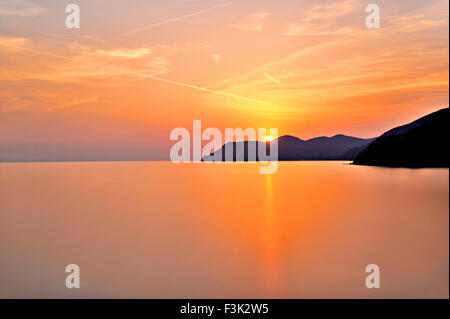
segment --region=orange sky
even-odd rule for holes
[[[192,128],[192,120],[200,118],[204,127],[268,127],[277,127],[280,135],[291,134],[305,139],[320,135],[346,134],[361,137],[374,137],[391,128],[448,105],[448,1],[377,1],[381,11],[381,28],[367,30],[365,23],[367,1],[351,0],[334,1],[268,0],[219,1],[215,0],[121,1],[98,0],[74,0],[81,8],[81,29],[68,29],[64,26],[66,2],[53,0],[7,0],[0,3],[0,154],[0,159],[7,153],[22,152],[22,157],[38,152],[54,152],[59,147],[97,151],[116,149],[131,154],[145,148],[156,158],[167,157],[170,131],[177,127]]]

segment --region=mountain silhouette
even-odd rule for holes
[[[357,155],[354,160],[353,164],[394,167],[408,167],[412,168],[427,167],[449,167],[449,153],[448,149],[449,135],[449,108],[445,108],[425,116],[411,123],[391,129],[380,136]]]
[[[278,161],[284,161],[309,160],[353,160],[358,152],[349,153],[353,149],[357,149],[361,150],[376,139],[363,139],[340,134],[332,137],[318,137],[307,140],[303,140],[294,136],[288,135],[281,136],[277,139],[278,145]],[[213,161],[214,155],[221,159],[221,161],[225,161],[225,149],[232,146],[233,153],[233,157],[232,161],[248,161],[248,147],[255,147],[257,154],[260,148],[266,148],[266,154],[270,154],[270,142],[242,141],[244,142],[231,142],[224,144],[221,148],[210,155],[203,157],[203,161]],[[236,151],[237,147],[243,147],[243,158],[236,158]],[[256,162],[260,159],[256,154]]]

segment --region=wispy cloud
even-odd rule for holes
[[[156,57],[151,60],[149,64],[149,69],[146,71],[148,72],[152,75],[161,75],[167,73],[169,69],[169,61],[167,58],[161,57]]]
[[[95,98],[90,98],[77,100],[66,103],[47,108],[46,112],[47,111],[51,111],[60,110],[66,109],[71,107],[75,107],[87,104],[94,102],[98,102],[98,97],[93,97]]]
[[[221,59],[221,56],[218,54],[212,54],[211,56],[214,62],[219,63]]]
[[[151,50],[147,48],[140,48],[138,49],[116,49],[107,51],[103,50],[98,50],[95,52],[102,54],[112,57],[133,58],[133,59],[140,58],[147,55],[151,53]]]
[[[251,14],[245,21],[237,23],[230,24],[229,27],[248,31],[262,31],[263,29],[263,23],[266,18],[271,14],[267,12],[258,12]]]
[[[0,45],[3,45],[13,49],[20,49],[20,47],[25,45],[29,42],[28,39],[19,37],[10,37],[0,36]]]
[[[359,8],[363,8],[363,3],[359,0],[345,0],[343,1],[335,1],[327,3],[321,4],[316,5],[306,12],[305,16],[304,21],[311,22],[321,21],[326,20],[334,20],[338,18],[349,14],[353,12]]]
[[[328,17],[328,10],[321,11],[317,5],[314,10],[306,11],[306,17],[301,18],[311,21],[296,25],[297,29],[291,28],[285,29],[285,33],[291,35],[318,35],[345,34],[345,37],[328,37],[314,38],[292,52],[216,83],[215,88],[240,93],[258,94],[261,99],[275,99],[281,104],[321,112],[327,111],[336,112],[338,108],[364,117],[362,105],[370,104],[371,110],[385,109],[387,105],[395,105],[402,109],[408,103],[410,107],[418,107],[419,103],[431,105],[448,94],[448,20],[435,8],[420,8],[420,10],[407,12],[400,16],[385,16],[382,28],[375,30],[363,28],[359,29],[357,24],[352,25],[353,21],[351,14],[359,11],[358,1],[347,1],[345,6],[339,12],[340,16],[350,15],[339,21],[325,21],[323,17]],[[323,8],[331,8],[328,2]],[[274,86],[272,82],[283,85]],[[391,108],[388,112],[396,112]],[[421,100],[417,100],[420,94]]]
[[[167,79],[150,74],[139,72],[134,71],[120,67],[114,66],[102,65],[100,64],[87,62],[63,56],[49,52],[25,47],[20,47],[22,50],[41,55],[52,57],[63,60],[69,61],[88,66],[103,69],[108,71],[120,73],[154,80],[177,86],[182,87],[188,88],[204,92],[246,101],[256,103],[276,106],[276,104],[270,103],[262,100],[223,91],[216,90],[201,86],[179,81]],[[4,46],[8,46],[5,43]]]
[[[268,12],[256,12],[258,13],[253,13],[252,16],[254,18],[260,19],[264,19],[269,16],[270,16],[270,13]]]
[[[280,85],[281,85],[281,81],[278,80],[274,78],[274,77],[267,73],[264,74],[267,79],[271,81]]]
[[[15,0],[13,1],[1,1],[3,2],[0,6],[0,15],[18,16],[25,17],[37,16],[42,14],[47,11],[45,8],[38,6],[26,1]]]
[[[351,14],[358,10],[362,9],[364,4],[359,0],[347,0],[343,1],[335,1],[314,6],[308,10],[296,21],[288,23],[285,29],[280,33],[286,36],[337,35],[351,35],[358,30],[356,27],[337,25],[335,21],[340,18]]]
[[[299,23],[293,23],[288,26],[281,34],[287,36],[302,36],[325,35],[346,35],[353,36],[359,30],[355,27],[341,27],[334,30],[324,30],[324,26],[319,27],[319,29],[307,24]]]

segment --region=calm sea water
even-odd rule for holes
[[[176,165],[168,162],[82,162],[76,163],[0,163],[0,297],[51,298],[83,297],[188,298],[449,298],[449,169],[395,169],[355,166],[340,162],[282,162],[274,175],[258,175],[259,163],[189,164]],[[79,264],[81,272],[81,289],[65,288],[65,266],[72,263]],[[379,265],[381,272],[381,289],[367,289],[365,285],[365,266],[373,263]]]

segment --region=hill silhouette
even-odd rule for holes
[[[278,145],[278,161],[284,161],[307,160],[353,160],[357,153],[349,153],[350,150],[357,148],[363,149],[375,139],[363,139],[340,134],[332,137],[318,137],[307,140],[303,140],[294,136],[288,135],[281,136],[277,139]],[[220,158],[217,152],[221,152],[222,161],[225,161],[225,148],[232,146],[233,152],[233,157],[232,161],[248,161],[248,150],[249,146],[256,148],[258,154],[259,147],[266,147],[266,153],[269,154],[270,142],[242,141],[244,142],[231,142],[224,144],[221,148],[210,155],[202,158],[211,162],[214,155]],[[236,147],[243,147],[244,151],[244,158],[236,159]],[[260,158],[256,156],[257,162]]]
[[[411,123],[391,129],[380,136],[357,155],[352,164],[394,167],[408,167],[412,168],[429,167],[449,167],[449,153],[448,149],[449,135],[449,108],[445,108],[425,116]]]

